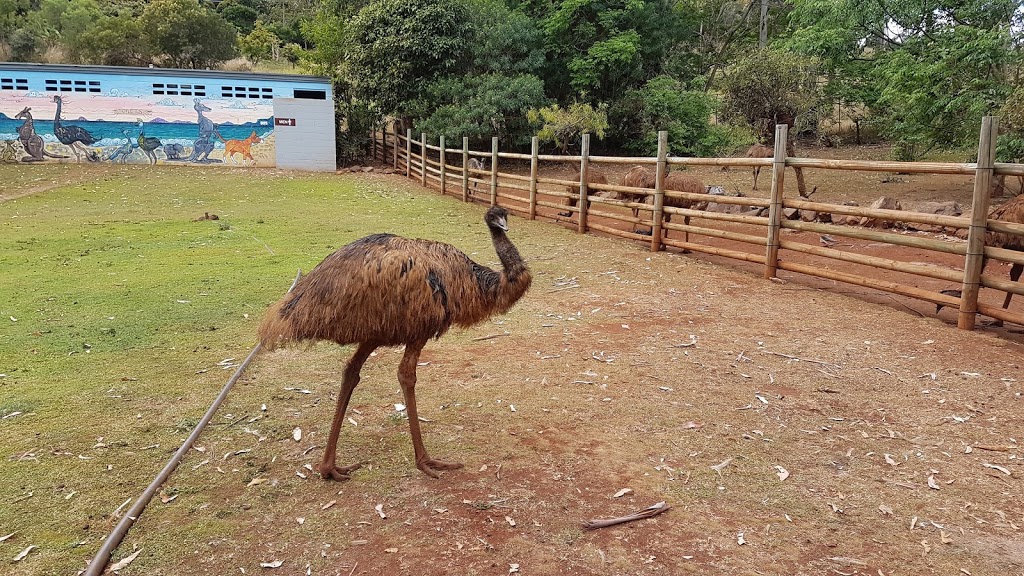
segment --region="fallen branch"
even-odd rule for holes
[[[778,356],[793,360],[817,364],[822,365],[839,367],[840,366],[823,361],[812,359],[808,359],[795,356],[783,353],[776,352],[770,351],[764,351],[764,353]]]
[[[615,518],[600,520],[590,520],[583,523],[581,527],[585,530],[592,530],[612,526],[637,520],[652,517],[666,511],[670,508],[664,501],[662,501],[638,512],[626,516]]]
[[[507,336],[511,333],[506,332],[502,333],[498,333],[480,337],[474,338],[471,340],[475,342],[488,340],[504,336]]]

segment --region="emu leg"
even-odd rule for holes
[[[1015,263],[1013,263],[1010,272],[1010,278],[1012,282],[1018,282],[1024,270],[1024,265]],[[1007,292],[1002,308],[1007,309],[1012,299],[1013,293]],[[994,326],[1003,326],[1002,320],[998,320],[993,323]]]
[[[758,176],[759,176],[760,167],[758,166],[753,169],[753,190],[756,191],[758,190],[757,185]]]
[[[422,441],[415,396],[416,368],[421,351],[427,341],[420,341],[411,344],[407,344],[405,353],[400,364],[398,378],[404,395],[417,468],[432,478],[439,478],[438,470],[450,470],[462,468],[462,463],[446,462],[433,459],[428,455]]]
[[[336,410],[326,448],[321,462],[316,466],[316,470],[324,480],[334,480],[338,481],[349,480],[351,472],[361,467],[361,463],[340,467],[336,465],[336,448],[347,407],[354,389],[360,380],[360,371],[363,365],[372,352],[378,347],[374,344],[361,343],[345,367],[342,385],[338,397]]]

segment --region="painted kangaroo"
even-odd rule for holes
[[[43,161],[45,157],[64,159],[69,156],[56,155],[46,151],[43,139],[35,133],[33,119],[30,112],[31,108],[26,107],[14,117],[17,119],[24,119],[23,123],[18,129],[19,139],[26,152],[30,155],[22,157],[21,162],[36,162]]]
[[[215,135],[219,137],[215,124],[209,119],[204,116],[203,112],[208,112],[212,110],[201,103],[201,98],[194,98],[194,108],[198,115],[199,137],[194,141],[192,153],[187,162],[205,163],[220,162],[222,161],[208,158],[209,154],[214,150],[214,144],[210,137]]]

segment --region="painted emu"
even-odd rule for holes
[[[427,341],[441,336],[452,326],[469,327],[510,309],[530,287],[532,276],[515,246],[507,236],[507,210],[496,205],[488,210],[484,218],[503,269],[495,272],[474,262],[453,246],[433,241],[408,239],[388,234],[375,234],[355,241],[335,251],[298,282],[293,290],[270,308],[260,326],[261,343],[270,349],[293,342],[327,340],[343,345],[358,344],[344,370],[342,385],[324,456],[316,468],[323,479],[345,480],[361,465],[336,466],[337,441],[352,392],[360,380],[361,367],[377,347],[405,345],[397,376],[404,395],[417,468],[436,479],[439,471],[461,468],[461,464],[444,462],[428,456],[421,437],[415,394],[416,369],[420,353]]]
[[[607,174],[601,169],[590,165],[587,172],[587,180],[588,186],[592,184],[608,184]],[[570,196],[565,198],[564,205],[571,209],[577,206],[579,200],[578,196],[579,192],[579,186],[567,186],[566,189]],[[581,177],[580,167],[576,166],[572,179],[580,181]],[[558,213],[559,216],[570,218],[572,215],[572,209],[567,211]],[[608,191],[594,191],[593,194],[602,197],[607,197]],[[587,204],[587,210],[590,209],[591,203],[588,199]]]

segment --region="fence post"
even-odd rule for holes
[[[667,131],[658,131],[658,144],[654,201],[654,205],[652,213],[651,246],[651,251],[656,252],[662,249],[663,218],[664,208],[664,181],[667,174]]]
[[[774,153],[772,169],[772,183],[769,210],[769,219],[767,239],[767,248],[764,277],[771,278],[776,276],[778,267],[778,254],[780,246],[780,234],[783,209],[782,205],[788,133],[788,125],[777,123],[775,132]]]
[[[469,176],[468,167],[469,153],[468,155],[469,145],[469,138],[465,136],[463,138],[462,163],[462,198],[464,202],[469,202],[469,193],[468,180]]]
[[[491,206],[494,206],[498,204],[497,199],[497,177],[498,155],[498,137],[496,136],[492,138],[491,178],[490,190],[491,198]]]
[[[392,136],[393,144],[393,169],[397,171],[398,169],[398,146],[399,140],[398,133],[398,129],[397,125],[393,124]]]
[[[590,136],[587,132],[582,135],[581,152],[580,182],[578,208],[578,233],[585,233],[587,229],[587,225],[586,221],[587,217],[588,185],[588,175]]]
[[[994,170],[995,148],[997,136],[998,118],[986,115],[983,119],[980,135],[972,204],[972,214],[968,237],[967,253],[965,258],[964,275],[958,319],[958,328],[971,331],[975,325],[978,306],[978,298],[980,287],[980,278],[985,263],[984,252],[990,201],[990,189]]]
[[[405,159],[406,163],[405,170],[405,174],[407,178],[411,178],[411,156],[412,136],[412,132],[411,128],[407,128],[406,135],[406,155]]]
[[[439,168],[440,172],[440,192],[442,196],[445,194],[446,188],[446,164],[445,141],[445,136],[441,135],[439,138],[439,144],[440,150],[439,154],[440,162]]]
[[[427,147],[426,149],[427,142],[426,138],[427,136],[425,132],[421,132],[421,136],[420,145],[421,146],[420,150],[421,186],[425,188],[427,187],[426,167],[427,161]]]
[[[536,201],[537,190],[538,164],[539,137],[533,136],[531,143],[531,164],[530,173],[529,196],[529,219],[535,219],[537,206]]]

